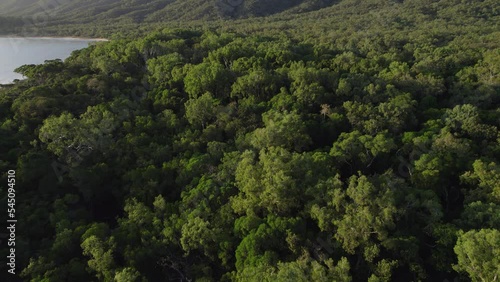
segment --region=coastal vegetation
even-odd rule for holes
[[[139,14],[140,1],[130,1],[130,11],[120,10],[117,24],[102,24],[113,18],[94,13],[96,23],[85,22],[68,11],[74,22],[65,24],[55,21],[38,30],[47,34],[100,36],[112,39],[75,52],[67,60],[48,60],[44,65],[26,65],[15,70],[28,78],[0,90],[0,147],[1,195],[6,199],[7,170],[16,169],[17,240],[16,249],[17,279],[24,281],[447,281],[495,281],[500,275],[500,57],[499,4],[495,1],[469,1],[463,0],[347,1],[290,1],[287,7],[250,0],[230,15],[200,17],[178,10],[184,16],[170,20],[157,19],[163,10],[154,5],[190,8],[196,1],[151,2],[158,13]],[[130,22],[131,14],[142,18]],[[34,28],[20,25],[18,31]]]

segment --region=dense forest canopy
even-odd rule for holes
[[[499,3],[495,1],[421,0],[399,1],[294,1],[271,17],[255,18],[264,14],[245,14],[246,19],[178,22],[186,27],[151,20],[147,23],[125,22],[120,26],[78,23],[44,26],[40,31],[57,34],[90,34],[114,38],[75,52],[65,61],[51,60],[42,65],[26,65],[15,70],[28,78],[0,90],[0,174],[2,203],[7,203],[7,170],[16,169],[17,236],[16,241],[16,278],[23,281],[429,281],[493,281],[500,279],[500,32],[498,28]],[[164,5],[198,3],[193,1],[150,1]],[[265,9],[249,0],[245,9]],[[142,1],[118,2],[135,8]],[[114,3],[118,1],[94,1],[92,5]],[[304,2],[327,8],[306,8]],[[9,250],[2,244],[2,254]]]

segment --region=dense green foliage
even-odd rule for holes
[[[16,69],[28,79],[0,89],[0,182],[7,183],[5,171],[16,168],[18,235],[16,244],[17,268],[23,281],[433,281],[453,280],[492,281],[500,276],[500,47],[497,28],[498,6],[494,1],[444,1],[390,3],[344,1],[335,6],[339,11],[328,8],[298,16],[284,14],[260,23],[252,20],[210,24],[218,31],[191,29],[162,29],[140,38],[105,41],[75,52],[66,61],[54,60],[41,65],[27,65]],[[349,10],[357,4],[359,14]]]

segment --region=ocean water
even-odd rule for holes
[[[0,39],[0,84],[5,84],[10,83],[15,79],[23,79],[22,75],[14,73],[14,69],[26,64],[42,64],[45,60],[60,59],[64,60],[70,55],[72,51],[87,47],[90,43],[96,41],[92,39],[64,38],[33,38],[4,37]]]

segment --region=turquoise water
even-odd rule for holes
[[[0,84],[10,83],[15,79],[22,79],[22,75],[12,72],[18,67],[27,64],[42,64],[45,60],[58,59],[65,59],[70,55],[72,51],[84,48],[96,40],[71,38],[26,38],[4,37],[0,39]]]

